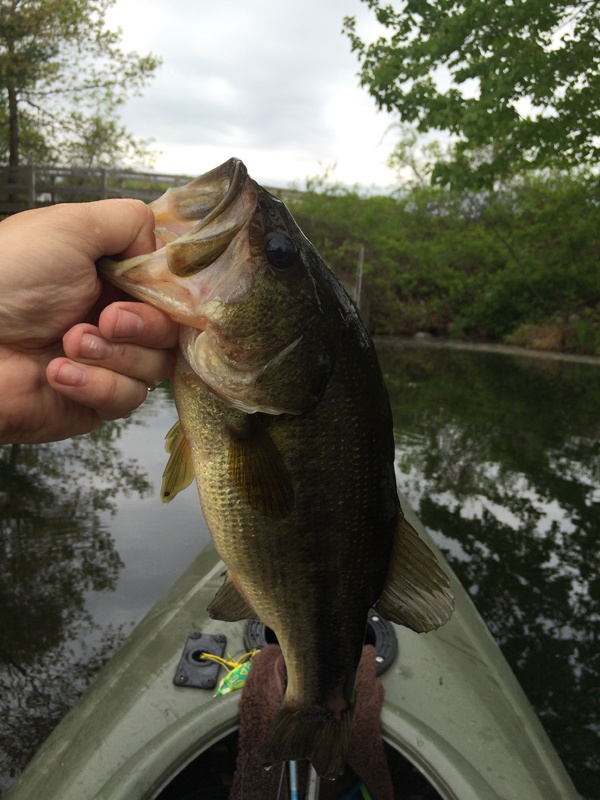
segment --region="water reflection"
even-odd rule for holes
[[[181,573],[208,539],[193,490],[170,512],[162,508],[156,492],[166,457],[163,440],[176,415],[169,394],[159,390],[133,419],[105,425],[91,435],[51,445],[0,447],[0,795],[6,790],[34,752],[135,625]]]
[[[105,426],[91,436],[56,445],[2,447],[0,451],[0,603],[0,672],[2,688],[0,703],[0,757],[9,779],[73,702],[102,662],[114,651],[122,636],[118,629],[99,630],[85,608],[85,594],[90,590],[101,591],[114,589],[122,563],[102,514],[116,512],[115,485],[141,496],[150,491],[149,483],[134,462],[124,460],[117,445],[122,426]]]
[[[435,535],[507,657],[582,793],[594,797],[600,766],[600,648],[600,551],[598,544],[600,518],[600,367],[517,358],[500,355],[404,348],[382,345],[380,351],[394,410],[399,485],[429,530]]]

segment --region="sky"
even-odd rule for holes
[[[253,178],[271,187],[304,186],[306,178],[321,176],[335,165],[330,179],[344,184],[384,190],[395,183],[394,173],[384,164],[395,142],[392,115],[377,110],[374,102],[358,82],[358,61],[342,31],[344,15],[356,15],[358,32],[370,40],[379,32],[374,15],[358,0],[170,0],[119,0],[106,18],[109,26],[123,28],[122,49],[159,55],[164,62],[140,98],[133,98],[121,111],[122,120],[135,137],[155,139],[153,146],[162,152],[153,167],[160,172],[199,175],[235,155],[243,160]]]

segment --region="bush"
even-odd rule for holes
[[[600,185],[593,177],[554,174],[518,180],[494,193],[458,193],[435,188],[412,188],[395,196],[365,196],[354,190],[311,191],[290,202],[292,213],[335,272],[354,276],[361,244],[365,250],[365,281],[371,305],[370,326],[374,332],[409,335],[422,330],[438,335],[476,339],[507,340],[522,326],[543,324],[553,317],[581,315],[584,309],[596,309],[600,301]],[[563,338],[566,349],[594,351],[598,344],[595,311],[577,326],[572,326]]]

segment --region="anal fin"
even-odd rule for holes
[[[448,578],[439,565],[434,555],[407,520],[402,515],[399,520],[394,539],[389,567],[384,588],[374,607],[388,620],[407,627],[418,632],[426,632],[439,628],[449,620],[454,608],[454,597]]]
[[[248,619],[260,619],[254,610],[236,588],[228,573],[223,583],[216,593],[207,610],[211,618],[231,622]]]

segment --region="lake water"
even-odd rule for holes
[[[594,798],[600,777],[600,412],[600,366],[493,354],[417,348],[383,341],[378,346],[394,412],[399,486],[448,557],[511,664],[583,796]],[[157,496],[165,462],[164,436],[176,418],[168,387],[160,387],[130,420],[107,425],[91,436],[52,445],[0,449],[0,794],[7,788],[44,738],[130,631],[210,539],[193,488],[181,494],[166,507]]]

